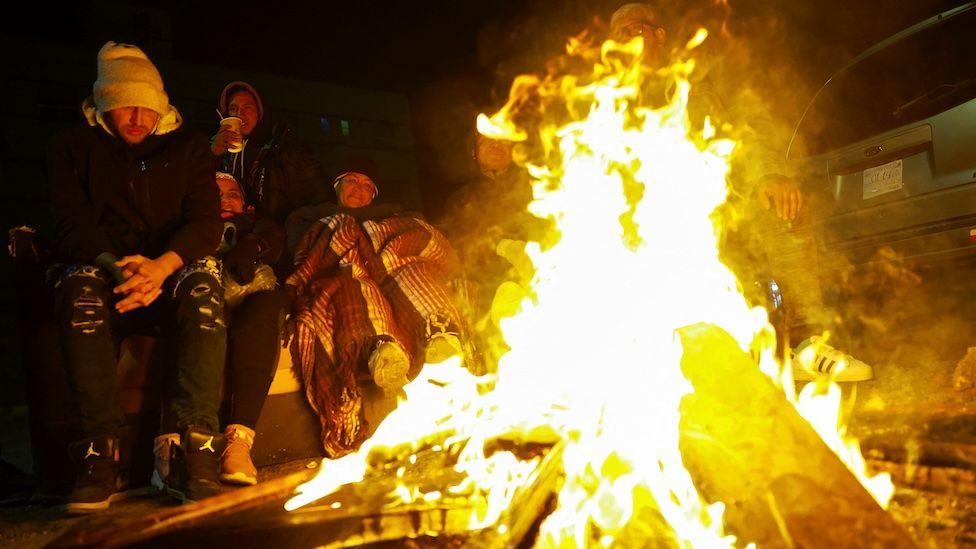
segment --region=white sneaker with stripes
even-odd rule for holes
[[[813,336],[800,343],[793,352],[792,364],[793,368],[793,376],[795,381],[807,381],[828,377],[836,382],[849,382],[864,381],[874,379],[873,367],[824,343],[819,336]]]

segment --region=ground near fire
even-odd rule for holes
[[[952,165],[959,184],[914,195],[915,158],[941,177],[950,115],[975,117],[969,70],[949,87],[969,95],[907,123],[935,127],[927,142],[892,149],[892,133],[879,133],[880,158],[845,163],[847,148],[817,152],[816,138],[856,119],[820,117],[796,139],[793,130],[821,84],[848,60],[877,41],[943,11],[959,22],[976,12],[970,2],[911,4],[879,14],[880,4],[738,6],[733,0],[706,1],[663,9],[673,20],[667,53],[655,58],[642,40],[603,42],[614,6],[530,2],[524,7],[463,11],[480,69],[452,77],[452,60],[422,74],[399,74],[392,89],[409,96],[421,202],[433,218],[442,213],[444,195],[464,181],[462,141],[472,131],[513,144],[516,160],[533,180],[532,214],[552,220],[545,241],[504,251],[518,276],[497,308],[506,352],[486,377],[473,377],[456,361],[427,366],[362,449],[337,460],[301,459],[262,468],[263,483],[181,507],[150,491],[87,518],[65,518],[59,507],[14,491],[0,510],[0,545],[21,546],[401,546],[587,546],[962,547],[976,544],[976,336],[972,321],[972,276],[976,271],[976,167],[961,160]],[[766,149],[792,152],[784,167],[800,184],[806,200],[801,215],[788,224],[757,205],[758,188],[747,176],[763,155],[749,148],[758,134]],[[795,382],[789,349],[814,334],[873,368],[873,380]],[[867,173],[895,162],[898,180],[884,179],[889,197],[864,208],[839,202],[852,174],[865,181],[858,205],[868,200]],[[396,34],[393,23],[369,11],[339,10],[348,26]],[[970,206],[925,218],[928,197],[949,193]],[[2,443],[27,464],[26,429],[4,429]],[[373,88],[395,69],[380,65],[347,83]],[[906,53],[905,66],[939,65],[932,50]],[[722,113],[700,95],[702,89],[723,98]],[[884,225],[900,214],[897,226],[873,233],[862,224]],[[916,207],[897,211],[894,191]],[[306,63],[295,75],[314,80],[316,71]],[[212,50],[196,62],[220,63]],[[290,17],[269,26],[302,25]],[[797,349],[796,363],[811,360]]]

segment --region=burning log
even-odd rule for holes
[[[211,522],[219,518],[273,502],[277,503],[286,497],[300,484],[312,476],[313,471],[302,471],[246,488],[232,491],[202,501],[165,509],[155,513],[120,523],[116,517],[102,521],[94,517],[65,533],[47,546],[52,548],[69,547],[113,547],[126,546],[174,531],[204,523]]]
[[[741,542],[755,542],[761,547],[914,547],[908,535],[877,503],[775,386],[756,366],[754,360],[724,331],[711,325],[698,324],[679,331],[684,351],[681,367],[696,390],[684,398],[681,407],[682,456],[702,495],[708,500],[726,503],[725,522]]]
[[[866,455],[874,459],[912,466],[917,465],[975,470],[976,464],[976,414],[951,402],[910,402],[887,406],[882,410],[868,410],[859,412],[856,424],[851,426],[860,440]]]
[[[521,458],[541,458],[531,477],[519,490],[507,511],[490,527],[473,531],[469,529],[470,516],[487,507],[481,493],[445,494],[436,500],[419,497],[410,503],[396,502],[391,496],[397,485],[444,487],[463,483],[463,475],[452,468],[457,453],[425,447],[405,456],[402,463],[395,457],[372,464],[370,476],[358,483],[344,486],[328,497],[294,512],[286,512],[282,506],[298,485],[308,480],[311,473],[305,471],[226,493],[200,502],[167,509],[129,521],[91,524],[85,523],[57,539],[50,547],[205,547],[241,546],[246,547],[350,547],[378,543],[394,543],[413,538],[415,546],[439,546],[511,547],[518,544],[540,518],[551,501],[560,478],[561,445],[527,445],[512,441],[496,440],[491,442],[497,451],[508,451]]]

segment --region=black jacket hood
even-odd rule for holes
[[[266,142],[270,137],[274,123],[271,109],[262,96],[254,86],[244,81],[234,81],[227,84],[223,89],[219,97],[217,108],[221,115],[225,117],[229,115],[229,103],[233,95],[240,91],[246,91],[254,97],[258,107],[259,115],[259,119],[249,139],[262,144]]]

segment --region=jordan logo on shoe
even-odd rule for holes
[[[87,459],[92,456],[99,457],[102,455],[100,453],[94,450],[93,446],[93,442],[91,442],[83,459]]]
[[[210,436],[206,442],[198,449],[201,450],[208,450],[212,452],[213,453],[215,453],[215,449],[213,448],[212,444],[214,437]]]

